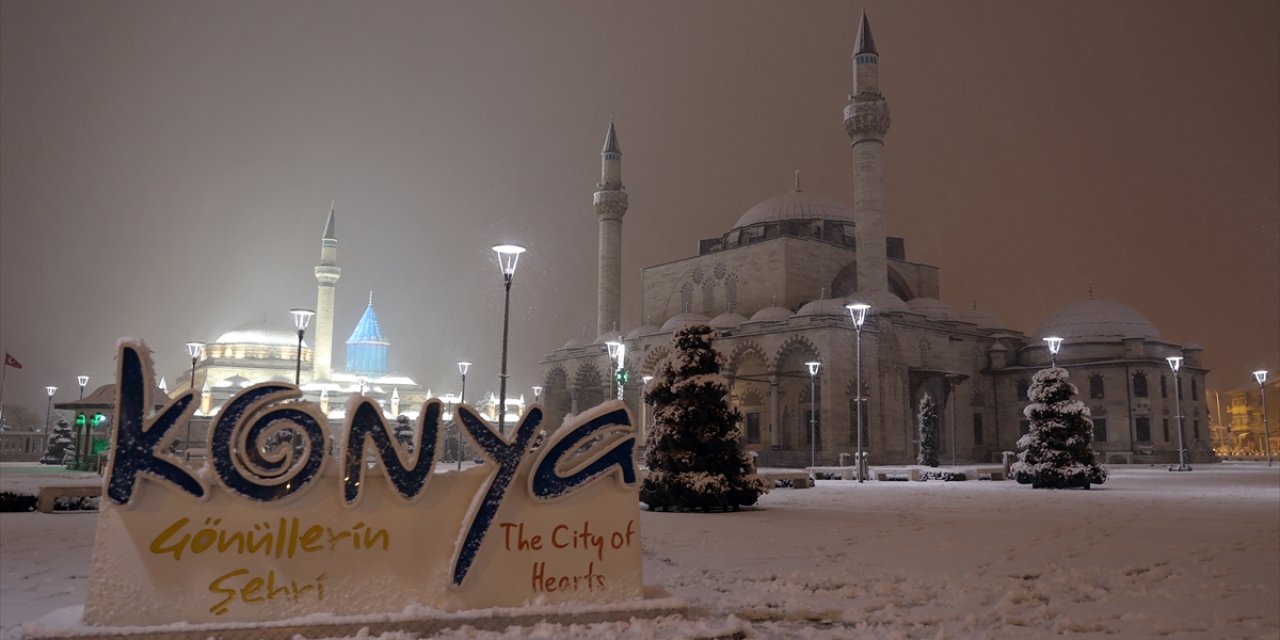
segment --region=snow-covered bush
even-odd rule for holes
[[[393,432],[394,438],[401,446],[405,447],[407,452],[412,453],[413,449],[414,426],[409,418],[406,415],[402,414],[396,417],[396,423]]]
[[[1038,371],[1033,378],[1029,391],[1030,404],[1024,409],[1024,414],[1031,422],[1029,432],[1020,438],[1017,444],[1022,449],[1011,469],[1012,478],[1022,484],[1030,484],[1035,488],[1088,488],[1092,484],[1101,484],[1107,479],[1107,471],[1099,462],[1091,447],[1092,425],[1087,407],[1076,398],[1077,388],[1067,381],[1069,374],[1065,369],[1055,367]]]
[[[925,393],[918,404],[917,416],[919,449],[917,459],[917,464],[926,466],[935,467],[939,466],[940,433],[938,416],[935,402],[929,394]]]
[[[650,509],[707,510],[714,508],[732,510],[755,503],[769,488],[753,471],[751,459],[741,443],[741,414],[729,405],[727,383],[721,375],[722,358],[711,346],[714,330],[705,325],[690,325],[676,332],[673,338],[674,353],[666,362],[646,394],[646,401],[654,406],[654,423],[646,456],[649,472],[641,488],[640,498]]]
[[[41,460],[41,464],[62,464],[74,455],[73,448],[72,431],[70,426],[65,419],[59,419],[52,429],[48,439],[45,452]]]

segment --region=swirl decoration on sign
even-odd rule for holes
[[[298,494],[321,475],[326,459],[326,450],[329,440],[325,419],[314,405],[307,403],[282,403],[300,397],[301,393],[296,387],[275,383],[263,383],[244,389],[222,409],[210,440],[213,450],[226,450],[229,455],[213,457],[214,467],[224,486],[234,493],[252,500],[266,502],[283,500]]]

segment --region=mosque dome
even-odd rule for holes
[[[950,306],[938,299],[925,297],[917,297],[906,302],[907,307],[913,312],[925,315],[928,320],[939,321],[954,321],[960,318]]]
[[[562,349],[580,349],[590,344],[585,337],[575,337],[566,342]]]
[[[849,317],[849,312],[845,305],[849,303],[842,298],[821,298],[805,304],[795,314],[796,317],[816,316],[836,316]]]
[[[1035,333],[1036,340],[1050,335],[1066,338],[1100,337],[1119,338],[1133,337],[1159,338],[1160,334],[1153,324],[1139,312],[1125,305],[1112,301],[1089,299],[1071,303],[1053,312],[1041,322]]]
[[[674,316],[669,319],[662,325],[661,330],[665,332],[669,331],[673,331],[683,326],[691,324],[705,324],[709,323],[709,319],[705,315],[694,313],[682,313]]]
[[[1007,326],[999,317],[992,313],[975,309],[970,309],[960,313],[960,320],[977,325],[981,329],[1003,329]]]
[[[852,210],[834,199],[818,194],[796,190],[791,192],[775,196],[762,201],[750,208],[736,223],[734,227],[744,227],[756,224],[786,220],[805,220],[809,219],[838,220],[852,223],[854,219]]]
[[[388,369],[389,343],[381,329],[380,323],[373,307],[372,294],[370,294],[368,306],[346,343],[346,367],[349,371],[371,377],[377,377],[385,374]]]
[[[759,310],[750,318],[750,322],[784,322],[790,319],[793,314],[792,310],[782,307],[772,306]]]
[[[288,346],[297,347],[297,336],[295,332],[268,327],[263,324],[249,324],[236,328],[221,335],[214,341],[218,344],[236,344],[257,345]]]
[[[618,331],[607,331],[599,335],[592,344],[596,344],[603,345],[609,342],[615,341],[619,341],[624,338],[624,334]]]
[[[854,302],[861,302],[871,305],[870,314],[874,315],[879,314],[911,311],[910,307],[898,296],[887,291],[867,293],[854,293],[849,299]]]
[[[659,327],[652,325],[642,325],[626,334],[626,339],[630,340],[662,332]]]
[[[729,329],[736,329],[743,323],[747,321],[746,317],[736,313],[731,312],[718,315],[709,322],[711,327],[722,330]]]

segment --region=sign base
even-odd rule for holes
[[[169,624],[156,626],[114,627],[82,625],[59,627],[38,621],[23,626],[22,637],[27,640],[208,640],[285,640],[355,636],[365,629],[368,635],[374,636],[394,631],[402,631],[428,637],[448,629],[464,626],[485,630],[500,631],[510,626],[527,626],[543,622],[570,624],[587,624],[685,614],[689,606],[683,599],[671,596],[661,588],[645,586],[643,599],[614,603],[559,604],[552,606],[532,605],[523,607],[476,609],[451,612],[428,610],[391,614],[319,617],[272,622],[244,623]]]

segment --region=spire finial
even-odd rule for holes
[[[609,153],[622,154],[618,140],[613,118],[611,117],[604,146],[602,153]]]
[[[1088,298],[1091,300],[1095,299],[1094,298],[1094,289],[1093,285],[1089,285],[1088,290]]]
[[[336,225],[335,221],[336,201],[331,200],[331,207],[322,239],[336,241]]]
[[[802,191],[801,187],[800,176],[800,170],[796,169],[794,172],[794,180],[793,193],[798,193]]]
[[[864,7],[860,21],[854,55],[863,54],[867,54],[878,55],[871,32],[866,12]]]
[[[368,306],[372,307],[373,301],[373,291],[371,290],[369,291],[368,302]]]
[[[826,288],[822,287],[820,291],[820,299],[825,299],[826,297]]]

